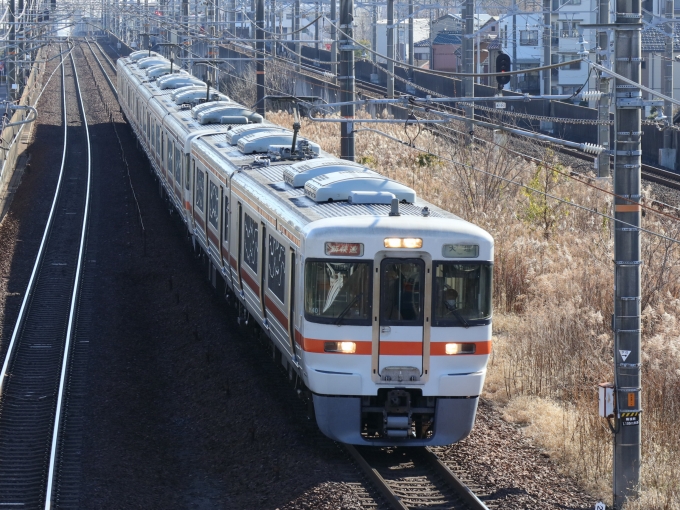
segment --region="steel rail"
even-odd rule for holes
[[[110,66],[115,75],[116,73],[117,75],[116,65],[106,53],[101,46],[97,40],[96,39],[92,41],[97,48]]]
[[[62,72],[63,102],[62,103],[64,115],[64,136],[62,160],[54,197],[46,225],[36,259],[15,325],[2,368],[0,371],[0,398],[2,396],[5,380],[7,376],[7,371],[13,352],[16,341],[24,319],[29,299],[34,289],[35,281],[42,259],[53,221],[56,205],[60,195],[62,181],[64,172],[67,150],[67,137],[68,123],[66,119],[67,112],[66,107],[65,74],[64,58],[62,54],[61,64]]]
[[[430,468],[444,484],[447,489],[451,489],[455,496],[461,500],[469,510],[490,510],[429,448],[412,447],[407,449],[422,457],[426,468]],[[397,494],[391,485],[369,461],[352,445],[344,445],[349,454],[385,499],[389,506],[396,510],[408,510],[412,507],[417,508],[434,504],[420,501],[409,506],[408,502]],[[422,498],[431,500],[435,495],[428,493]],[[418,497],[415,493],[413,499]],[[406,486],[410,483],[407,479]]]
[[[83,119],[87,143],[87,179],[85,203],[76,272],[71,302],[64,354],[57,401],[49,466],[47,490],[45,500],[45,510],[51,510],[51,499],[54,483],[56,456],[59,432],[61,423],[63,397],[69,360],[70,342],[75,325],[75,314],[80,284],[88,225],[91,178],[91,144],[84,103],[81,91],[75,60],[71,51],[70,56],[74,72],[78,99]]]
[[[89,41],[86,38],[85,41],[93,55],[99,66],[102,72],[113,92],[118,99],[118,93],[116,88],[113,84],[107,73],[104,68],[100,60],[97,56],[92,47]]]

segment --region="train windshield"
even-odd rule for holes
[[[466,327],[490,319],[492,311],[491,301],[492,297],[492,264],[449,262],[440,262],[435,264],[433,292],[433,326],[447,327],[454,326],[461,326]]]
[[[371,262],[349,262],[307,261],[305,268],[305,314],[308,321],[323,323],[357,325],[370,325],[372,297],[371,288]]]

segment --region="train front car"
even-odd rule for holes
[[[328,436],[344,443],[382,445],[443,445],[457,442],[469,434],[473,426],[491,347],[491,319],[493,240],[484,230],[445,212],[434,218],[425,207],[420,215],[342,217],[309,223],[305,233],[304,290],[304,316],[302,332],[297,340],[304,350],[305,381],[312,393],[318,427]]]

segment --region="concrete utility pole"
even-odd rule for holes
[[[236,37],[236,0],[228,0],[228,10],[229,32],[232,37]]]
[[[387,65],[387,98],[394,98],[394,59],[395,55],[394,46],[394,0],[387,0],[387,58],[388,56]]]
[[[337,31],[336,26],[338,22],[337,15],[337,4],[336,0],[331,0],[330,8],[331,10],[330,14],[331,18],[331,27],[330,31],[331,41],[331,73],[335,76],[337,76]]]
[[[598,90],[604,94],[598,101],[598,119],[600,123],[598,126],[598,145],[602,146],[606,149],[597,156],[596,160],[598,177],[603,178],[610,177],[610,156],[606,152],[610,147],[610,126],[604,124],[604,121],[608,121],[610,117],[609,113],[611,100],[610,93],[610,79],[601,72],[598,81]],[[602,65],[606,65],[608,56],[609,44],[609,37],[605,28],[598,33],[598,44],[601,53],[598,57],[598,62]],[[599,7],[598,24],[609,24],[610,20],[610,0],[599,0]]]
[[[256,17],[256,72],[257,94],[256,112],[264,117],[265,115],[265,71],[264,67],[265,47],[264,34],[265,12],[264,0],[257,0]]]
[[[674,30],[674,23],[665,23],[666,38],[663,65],[663,94],[669,97],[673,97],[673,68],[674,56],[673,52]],[[676,153],[676,149],[672,149],[673,137],[673,133],[671,129],[665,129],[663,133],[663,147],[660,151],[659,159],[660,165],[670,169],[675,169]],[[671,21],[674,17],[674,0],[666,0],[665,5],[665,17]],[[671,125],[673,121],[673,104],[669,101],[665,101],[664,106],[664,114]]]
[[[641,193],[641,119],[642,97],[640,89],[615,79],[614,88],[616,92],[614,194],[614,218],[626,224],[615,222],[614,249],[615,280],[614,321],[613,319],[616,401],[617,414],[614,442],[613,500],[615,509],[621,509],[628,499],[636,496],[640,473],[641,419],[641,368],[641,267],[640,232],[641,208],[639,204]],[[616,0],[615,72],[639,84],[641,80],[641,5],[639,1]]]
[[[292,33],[293,40],[298,41],[294,43],[295,52],[296,72],[300,72],[300,65],[301,61],[300,54],[301,50],[300,37],[299,29],[300,31],[300,0],[294,0],[293,27],[293,35]]]
[[[474,0],[465,0],[463,11],[463,20],[465,24],[465,31],[462,43],[463,61],[463,72],[467,74],[473,73],[474,52],[472,35],[474,31]],[[463,80],[464,97],[474,97],[474,79],[467,75]],[[472,136],[473,130],[473,126],[472,119],[474,110],[472,106],[465,106],[464,109],[466,113],[466,132]]]
[[[354,9],[353,0],[340,0],[340,28],[343,34],[340,43],[340,74],[339,78],[341,91],[341,102],[353,102],[355,98],[355,74],[354,57],[353,30],[352,26]],[[352,122],[342,122],[341,127],[341,158],[351,161],[355,161],[355,153],[354,126]],[[345,119],[354,119],[355,113],[354,104],[341,106],[341,116]]]

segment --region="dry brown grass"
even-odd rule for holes
[[[356,133],[357,160],[414,188],[420,196],[487,229],[495,238],[494,349],[484,394],[502,405],[507,420],[525,424],[525,431],[557,459],[565,472],[572,474],[595,496],[611,503],[612,438],[605,422],[597,416],[597,383],[613,380],[611,316],[613,309],[613,246],[611,223],[602,217],[550,200],[448,160],[465,163],[611,215],[611,197],[551,171],[515,158],[504,151],[480,145],[468,146],[460,140],[445,141],[423,131],[416,140],[416,145],[440,157],[433,157],[373,133]],[[678,245],[643,234],[643,443],[640,499],[628,505],[629,510],[680,509],[679,469],[680,441],[677,426],[680,421],[680,252]],[[303,122],[302,133],[330,152],[339,155],[339,125]],[[680,238],[680,222],[647,214],[643,226],[673,238]],[[378,126],[380,130],[406,141],[403,125]],[[273,122],[292,126],[290,114],[278,112],[267,115]],[[548,150],[544,159],[553,160]]]

